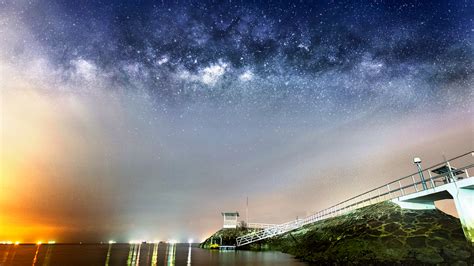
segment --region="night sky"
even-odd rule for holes
[[[249,197],[250,222],[277,223],[304,216],[383,183],[414,171],[412,157],[420,156],[426,166],[474,149],[473,95],[474,91],[474,1],[444,1],[240,1],[19,1],[0,1],[1,176],[0,185],[0,239],[31,241],[54,239],[61,241],[127,241],[131,239],[201,239],[221,227],[221,211],[239,211],[245,220],[245,197]]]

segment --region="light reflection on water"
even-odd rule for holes
[[[153,244],[153,251],[151,265],[157,265],[158,253],[158,244],[156,243],[157,244]]]
[[[106,259],[105,266],[109,266],[110,258],[110,256],[112,245],[113,244],[109,244],[109,246]]]
[[[54,245],[47,245],[46,255],[45,256],[44,260],[43,265],[50,265],[51,257],[52,251],[53,253]]]
[[[189,244],[188,253],[187,261],[187,265],[191,265],[191,248],[192,248],[191,244]]]
[[[138,264],[140,260],[140,256],[141,246],[143,244],[130,244],[128,256],[126,265],[129,266],[138,265]]]
[[[124,244],[114,243],[112,244],[60,244],[50,245],[46,244],[38,245],[0,245],[0,265],[42,265],[46,266],[51,265],[104,265],[108,266],[117,265],[167,265],[171,266],[188,265],[207,265],[211,266],[216,265],[305,265],[297,261],[290,256],[282,253],[276,252],[228,251],[223,252],[200,249],[197,245],[183,244],[148,243],[136,244]]]
[[[34,266],[36,264],[38,256],[38,252],[39,252],[40,245],[37,245],[37,246],[33,260],[33,261],[32,265]]]
[[[2,260],[0,261],[0,265],[2,265],[7,261],[11,246],[10,244],[5,250],[3,256],[2,255]]]
[[[168,244],[167,247],[167,261],[166,265],[170,266],[174,266],[175,264],[176,248],[176,244]]]

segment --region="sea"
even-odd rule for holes
[[[294,266],[306,264],[297,260],[290,255],[279,252],[271,251],[230,251],[208,250],[199,248],[197,244],[177,243],[179,244],[157,243],[125,244],[114,243],[116,244],[38,244],[0,245],[0,266],[9,265],[59,265],[63,266],[76,265],[186,265],[204,265],[208,266],[219,265],[285,265]]]

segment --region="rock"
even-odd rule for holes
[[[453,232],[452,231],[451,235],[453,238],[457,238],[459,239],[464,237],[464,235],[463,231],[457,231],[457,230]]]
[[[384,229],[385,231],[389,231],[392,232],[397,230],[400,229],[400,224],[396,223],[391,223],[384,225]]]
[[[457,261],[453,263],[452,262],[451,266],[467,266],[468,264],[464,261]]]
[[[442,248],[442,253],[447,257],[453,260],[466,260],[471,257],[471,259],[474,251],[474,248],[471,247],[470,249],[468,247],[467,249],[461,248],[457,246],[454,246],[452,242],[450,244]],[[471,252],[467,251],[468,250],[471,250]]]
[[[471,252],[469,252],[465,250],[459,250],[457,251],[456,252],[455,256],[457,259],[461,259],[465,260],[472,256]]]
[[[400,237],[407,236],[408,233],[400,229],[393,231],[392,234],[394,237]]]
[[[416,225],[409,223],[406,223],[402,224],[402,226],[403,230],[407,231],[411,231],[416,230]]]
[[[430,232],[429,236],[435,238],[450,239],[450,233],[448,231],[444,230],[440,229],[442,230],[437,230]]]
[[[444,241],[440,239],[429,239],[428,237],[427,242],[428,246],[434,247],[437,248],[443,248],[441,247],[445,246],[447,241]]]
[[[414,236],[412,237],[408,237],[406,240],[406,242],[410,247],[415,248],[421,248],[426,246],[425,239],[427,238],[424,236]]]
[[[423,227],[419,228],[412,232],[412,235],[423,235],[429,231],[431,229],[428,227]]]
[[[373,236],[378,236],[382,234],[382,232],[376,229],[367,229],[366,232],[366,234]]]
[[[389,248],[400,248],[404,246],[404,243],[397,239],[389,237],[387,237],[387,240],[383,243]]]
[[[380,221],[378,220],[373,220],[367,223],[371,228],[375,228],[380,226],[384,224]]]
[[[429,249],[421,249],[417,252],[416,257],[416,259],[421,262],[426,263],[433,264],[442,263],[444,260],[438,253],[433,250]]]

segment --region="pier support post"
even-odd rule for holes
[[[474,187],[468,187],[458,188],[454,186],[447,191],[452,195],[456,208],[465,236],[467,240],[474,244]]]

